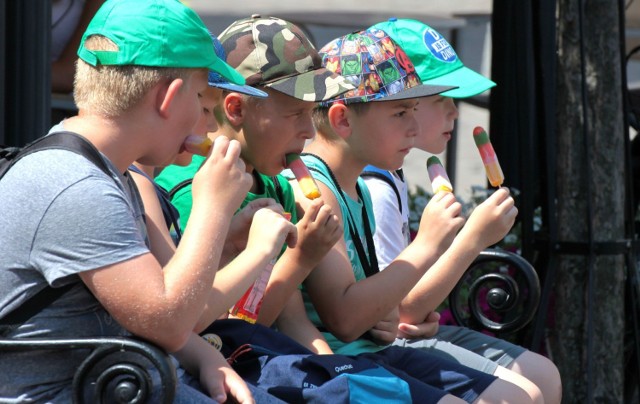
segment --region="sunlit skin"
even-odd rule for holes
[[[415,110],[419,100],[413,99],[378,102],[371,102],[366,111],[360,114],[350,113],[354,133],[360,132],[368,134],[366,136],[350,137],[346,140],[350,145],[355,156],[362,160],[364,167],[370,160],[378,167],[390,170],[398,169],[402,166],[404,159],[414,145],[419,132],[419,128]]]
[[[242,120],[244,130],[235,135],[242,146],[242,158],[247,164],[248,172],[255,170],[265,175],[277,175],[287,166],[285,156],[290,153],[301,153],[306,141],[314,137],[315,131],[311,118],[311,112],[315,105],[313,102],[302,101],[279,92],[267,89],[269,98],[246,102],[242,101],[241,112],[238,98],[232,93],[225,98],[225,107],[234,118]]]
[[[209,86],[201,92],[200,91],[199,97],[201,105],[201,114],[197,122],[192,131],[192,134],[206,136],[210,132],[213,140],[214,134],[219,128],[219,127],[214,114],[214,109],[221,100],[222,90]],[[179,166],[188,166],[191,162],[192,154],[184,151],[180,152],[172,163]]]
[[[198,69],[184,80],[180,79],[174,80],[169,86],[179,87],[172,98],[158,106],[158,112],[169,124],[164,129],[171,131],[174,135],[170,137],[162,138],[161,142],[159,137],[153,144],[153,150],[136,160],[140,163],[151,166],[162,166],[173,161],[181,149],[185,139],[190,135],[202,112],[201,108],[200,95],[208,86],[207,69]],[[156,102],[152,98],[147,101],[147,103]]]
[[[433,96],[420,98],[420,101],[416,108],[415,115],[420,127],[419,133],[415,140],[414,147],[432,154],[441,154],[445,149],[449,140],[451,140],[455,122],[459,115],[458,110],[452,98],[437,95]]]

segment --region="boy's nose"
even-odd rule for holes
[[[459,112],[457,107],[453,99],[454,98],[448,98],[447,101],[449,104],[452,117],[453,120],[457,119],[459,115]]]

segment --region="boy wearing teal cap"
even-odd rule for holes
[[[461,327],[437,326],[439,316],[433,312],[448,294],[480,251],[462,254],[460,249],[471,250],[466,246],[457,245],[443,254],[443,258],[436,262],[429,270],[430,276],[422,279],[409,293],[401,305],[401,318],[405,323],[419,324],[430,318],[434,328],[427,334],[408,334],[406,338],[397,338],[395,345],[425,349],[431,352],[454,358],[467,366],[493,374],[517,384],[524,388],[532,396],[550,403],[560,402],[561,389],[559,373],[554,364],[546,358],[503,340]],[[416,117],[420,125],[420,130],[413,147],[435,154],[442,153],[450,139],[458,113],[453,99],[475,96],[493,87],[495,83],[465,66],[445,38],[432,28],[416,20],[394,18],[385,22],[377,23],[374,27],[385,31],[405,49],[423,83],[459,86],[437,96],[422,98],[416,112]],[[381,173],[392,182],[376,175],[381,170],[371,166],[366,168],[362,175],[371,193],[376,224],[374,239],[379,264],[381,270],[391,263],[409,243],[407,187],[400,171],[385,171]],[[453,260],[453,255],[464,259]]]
[[[194,181],[194,225],[187,228],[174,257],[163,267],[149,251],[141,201],[126,171],[134,161],[158,167],[175,158],[200,115],[199,92],[206,88],[209,68],[235,84],[244,85],[244,79],[215,55],[208,31],[198,16],[176,0],[110,0],[96,13],[82,38],[73,94],[80,113],[64,122],[64,129],[78,134],[101,153],[105,172],[79,154],[64,149],[49,149],[25,156],[7,172],[0,182],[0,318],[22,310],[40,290],[65,288],[65,293],[27,320],[3,331],[5,339],[111,337],[134,335],[154,343],[177,356],[193,375],[199,375],[204,394],[194,387],[198,381],[181,371],[175,402],[223,402],[229,397],[241,402],[252,402],[251,393],[242,379],[229,366],[221,355],[192,331],[210,292],[230,219],[251,185],[251,177],[245,172],[237,142],[220,137]],[[60,351],[4,352],[0,366],[0,401],[71,402],[73,375],[89,353],[84,350]],[[159,389],[152,390],[149,402],[160,402]],[[85,396],[80,400],[94,403],[100,398]]]
[[[414,115],[419,98],[435,95],[456,88],[452,86],[435,86],[422,83],[405,51],[382,30],[369,29],[338,38],[323,47],[320,52],[325,66],[353,82],[356,89],[322,103],[313,113],[317,136],[305,148],[304,161],[317,181],[326,204],[330,205],[343,224],[343,236],[324,257],[305,280],[303,294],[309,318],[320,329],[334,351],[339,354],[356,355],[383,361],[428,384],[469,402],[483,401],[493,402],[507,397],[514,402],[532,402],[531,398],[519,387],[490,375],[415,349],[391,346],[398,331],[398,306],[406,295],[425,274],[441,253],[448,248],[464,221],[460,216],[461,206],[452,195],[439,195],[430,202],[425,211],[418,236],[385,271],[379,272],[372,237],[376,227],[368,189],[359,175],[367,163],[390,169],[398,168],[413,145],[419,128]],[[492,217],[487,236],[496,240],[503,237],[517,215],[507,191],[503,190],[495,195],[484,211]],[[295,184],[296,201],[306,210],[309,204]],[[465,234],[473,230],[464,228]],[[452,385],[465,386],[452,389]],[[284,176],[293,177],[289,171]]]

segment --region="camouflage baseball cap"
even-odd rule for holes
[[[422,83],[412,62],[404,51],[385,31],[372,27],[365,30],[340,37],[330,42],[319,51],[322,58],[322,65],[332,71],[342,75],[358,87],[332,99],[321,103],[322,106],[328,106],[334,103],[353,104],[374,101],[388,101],[424,97],[438,94],[458,87],[442,85],[427,85]]]
[[[264,86],[301,100],[315,102],[329,99],[355,88],[342,77],[322,67],[320,58],[317,51],[300,28],[293,24],[278,18],[254,15],[249,18],[236,21],[224,30],[219,36],[227,55],[227,63],[236,69],[246,80],[246,85],[257,86]]]

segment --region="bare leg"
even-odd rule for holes
[[[538,387],[538,386],[525,377],[520,374],[505,368],[499,365],[493,375],[503,380],[507,381],[520,387],[529,395],[533,403],[538,404],[544,404],[544,400],[542,392]]]
[[[562,396],[562,387],[561,378],[558,370],[554,363],[546,357],[530,351],[526,351],[515,359],[507,368],[525,377],[538,386],[542,393],[545,404],[560,404]]]
[[[512,403],[517,404],[532,403],[533,401],[526,391],[520,387],[516,385],[501,379],[497,379],[483,391],[478,399],[474,401],[474,404],[490,403],[494,404],[499,403]]]
[[[438,404],[463,404],[466,402],[465,401],[461,399],[450,394],[448,394],[438,401]]]

